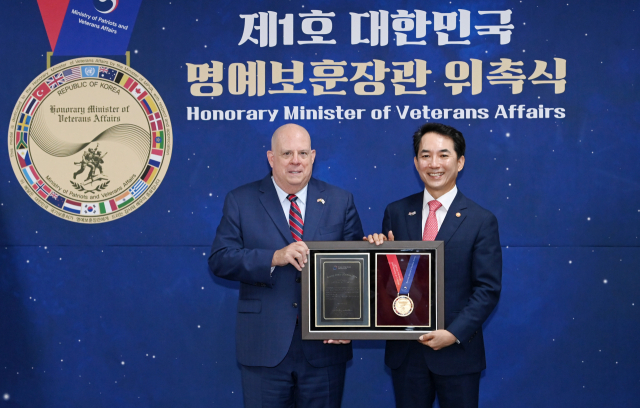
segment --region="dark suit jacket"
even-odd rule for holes
[[[230,192],[225,199],[222,218],[217,230],[209,259],[209,267],[212,273],[223,278],[241,282],[237,311],[236,348],[238,361],[243,365],[273,367],[282,361],[289,349],[301,300],[300,273],[291,265],[276,267],[271,275],[271,263],[274,252],[294,242],[270,174],[263,179],[240,187]],[[308,185],[303,237],[303,241],[324,241],[361,240],[364,235],[352,194],[311,177]],[[351,345],[324,344],[320,341],[303,341],[304,353],[310,364],[319,367],[345,362],[353,357]],[[322,197],[324,203],[318,201]]]
[[[453,334],[461,342],[437,351],[425,346],[420,349],[431,372],[442,375],[458,375],[479,372],[486,368],[482,326],[498,302],[501,289],[502,259],[497,220],[494,215],[467,198],[459,190],[435,239],[445,242],[445,328]],[[422,236],[421,216],[423,205],[424,191],[390,204],[386,208],[383,223],[383,233],[388,234],[389,230],[393,231],[395,240],[421,240]],[[385,363],[391,368],[398,368],[407,356],[409,341],[386,341]],[[407,214],[415,212],[413,216]]]

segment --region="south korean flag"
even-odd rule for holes
[[[84,203],[82,207],[82,214],[85,215],[95,215],[99,214],[98,204],[94,203]]]

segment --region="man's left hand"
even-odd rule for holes
[[[425,334],[420,336],[418,340],[421,344],[428,346],[435,350],[439,350],[443,348],[447,347],[455,343],[457,339],[453,334],[446,330],[437,330],[430,333]]]
[[[326,344],[348,344],[352,341],[350,340],[336,340],[331,339],[327,340],[324,340],[323,343]]]
[[[363,237],[363,241],[367,241],[372,244],[378,245],[382,245],[385,241],[389,240],[390,241],[394,241],[394,237],[392,231],[389,231],[389,237],[386,236],[382,233],[376,233]]]

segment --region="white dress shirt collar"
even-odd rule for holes
[[[455,185],[454,188],[437,199],[442,205],[436,212],[436,217],[438,225],[438,231],[443,223],[449,209],[458,191]],[[425,187],[424,193],[422,215],[422,232],[424,230],[429,213],[429,207],[428,203],[434,199],[427,190]]]
[[[278,186],[273,177],[271,177],[286,218],[288,221],[290,206],[290,202],[287,198],[288,194]],[[297,203],[304,221],[306,209],[307,194],[308,188],[308,184],[294,195],[298,196],[296,202]]]
[[[457,187],[456,185],[448,192],[436,199],[441,203],[445,210],[445,213],[449,209],[458,191]],[[428,205],[429,201],[435,200],[425,188],[424,191],[423,205],[423,209],[427,209],[428,214]]]

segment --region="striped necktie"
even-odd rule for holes
[[[295,241],[302,241],[304,223],[300,209],[297,204],[296,201],[298,197],[295,195],[291,194],[286,197],[291,202],[289,216],[289,224],[292,235]]]

